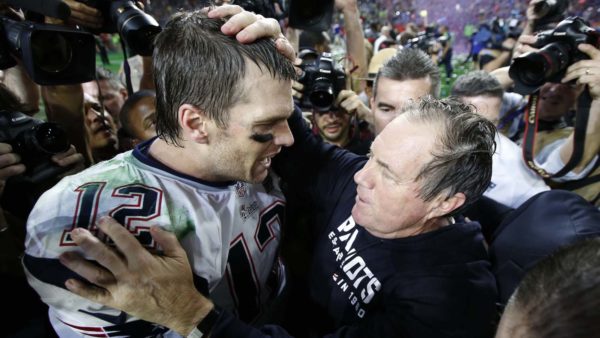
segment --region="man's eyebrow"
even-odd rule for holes
[[[379,165],[388,171],[392,173],[393,173],[390,168],[389,165],[384,162],[381,162],[383,161],[377,159],[376,162]]]
[[[377,105],[378,108],[386,108],[395,109],[395,106],[383,102],[379,102]]]
[[[264,118],[266,119],[258,120],[253,122],[254,125],[260,125],[271,124],[286,120],[292,115],[292,111],[291,111],[285,115],[281,115],[270,117]]]
[[[400,180],[400,179],[397,174],[393,172],[388,164],[378,159],[376,159],[376,163],[389,173],[393,178],[394,180],[399,182]]]

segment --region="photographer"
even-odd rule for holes
[[[49,121],[57,122],[64,127],[73,143],[79,148],[84,149],[86,167],[98,162],[111,158],[119,152],[119,146],[117,136],[117,129],[111,115],[104,112],[98,101],[91,96],[83,93],[82,84],[72,85],[42,86],[42,95],[46,108],[46,112]]]
[[[128,96],[127,90],[119,80],[118,77],[109,70],[101,67],[97,67],[96,72],[96,80],[88,82],[82,84],[84,93],[89,95],[103,105],[106,112],[110,114],[119,128],[119,113],[124,103]]]
[[[324,141],[338,146],[359,155],[367,155],[371,142],[370,138],[365,136],[368,132],[362,132],[358,121],[354,119],[358,118],[357,111],[368,109],[360,99],[357,94],[350,90],[342,90],[336,99],[337,103],[328,110],[324,111],[313,109],[313,119],[316,131],[322,137]]]
[[[0,141],[0,194],[3,204],[0,208],[0,278],[4,292],[0,295],[5,299],[16,296],[21,300],[11,306],[11,311],[5,314],[3,331],[6,336],[49,336],[49,327],[44,327],[46,312],[45,306],[40,302],[39,298],[27,285],[20,260],[23,253],[23,244],[25,236],[25,221],[31,206],[26,205],[35,197],[36,191],[43,189],[45,185],[53,184],[58,178],[75,173],[83,169],[83,156],[71,145],[66,152],[53,155],[49,160],[62,168],[70,168],[68,172],[64,172],[57,178],[53,178],[52,182],[42,182],[39,186],[23,185],[18,183],[29,168],[21,162],[23,154],[16,153],[12,145]],[[31,104],[23,105],[12,89],[20,86],[10,88],[0,83],[0,108],[3,112],[12,111],[28,110],[32,108]],[[31,79],[22,77],[21,80],[12,83],[30,83]]]
[[[299,55],[301,62],[299,67],[303,73],[293,85],[295,101],[304,109],[312,112],[312,121],[315,133],[319,135],[327,142],[361,155],[365,154],[369,151],[370,140],[368,128],[357,119],[368,114],[369,110],[354,91],[344,89],[347,83],[344,71],[340,66],[336,64],[329,53],[318,54],[310,50],[302,50]]]
[[[600,149],[600,49],[591,45],[583,43],[577,46],[578,52],[583,53],[588,59],[575,62],[568,67],[564,76],[559,83],[548,82],[541,86],[538,105],[538,112],[540,124],[534,143],[536,165],[550,173],[555,173],[565,166],[574,152],[574,128],[566,126],[563,121],[573,107],[582,91],[587,89],[591,97],[591,103],[588,120],[585,131],[585,141],[581,160],[572,170],[562,177],[551,178],[549,184],[554,187],[571,190],[579,194],[595,205],[600,206],[600,182],[593,180],[600,172],[598,165],[598,156]],[[522,52],[540,52],[537,48],[531,46],[537,42],[538,37],[523,35],[519,38],[520,45],[515,56],[523,56]],[[513,85],[513,80],[508,76],[509,68],[504,68],[494,72],[506,88]]]

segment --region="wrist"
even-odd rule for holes
[[[222,310],[213,304],[212,308],[209,311],[197,324],[186,337],[189,338],[199,338],[208,337],[212,332],[214,326],[221,314]]]
[[[189,305],[184,309],[180,307],[179,313],[184,314],[178,318],[175,318],[173,325],[166,325],[171,329],[181,334],[185,337],[192,333],[197,326],[210,312],[214,308],[214,304],[208,299],[201,295],[198,299],[192,297],[187,303]]]

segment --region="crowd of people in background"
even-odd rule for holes
[[[489,0],[332,0],[331,26],[324,31],[289,26],[291,0],[146,0],[141,7],[161,24],[153,56],[131,55],[118,72],[97,64],[94,81],[55,85],[37,85],[21,62],[0,72],[0,121],[6,131],[0,140],[0,276],[4,292],[16,292],[22,297],[7,321],[8,337],[146,336],[231,337],[561,337],[590,337],[600,335],[599,289],[600,281],[600,29],[599,1]],[[23,145],[9,136],[17,121],[41,119],[58,124],[69,137],[58,150],[28,159]],[[545,49],[545,61],[564,57],[569,63],[550,76],[548,70],[528,75],[513,61],[541,54],[538,33],[553,31],[559,24],[571,25],[566,40],[551,40],[568,45],[573,31],[589,38],[564,54]],[[93,28],[102,12],[77,0],[64,0],[78,18],[47,23]],[[111,54],[121,53],[118,34],[100,33],[97,43]],[[17,21],[30,18],[17,8],[1,4],[2,15]]]

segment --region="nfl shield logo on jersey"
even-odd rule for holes
[[[242,198],[246,196],[247,192],[247,187],[246,183],[242,182],[237,182],[235,185],[235,187],[236,193],[239,198]]]

